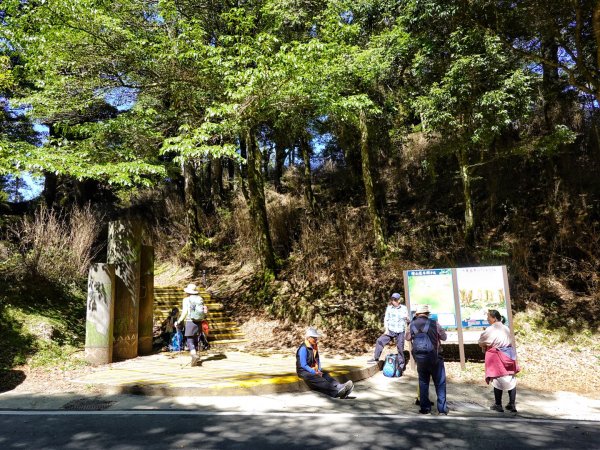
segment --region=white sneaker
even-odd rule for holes
[[[336,397],[343,399],[347,398],[348,396],[352,391],[354,386],[352,380],[348,380],[343,386],[338,393]]]
[[[354,386],[352,381],[350,380],[345,384],[350,386],[345,394],[342,398],[346,398],[350,395],[353,390]]]

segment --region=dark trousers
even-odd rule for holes
[[[303,379],[310,389],[315,390],[334,398],[343,386],[343,385],[330,376],[328,373],[323,371],[321,376],[302,370],[298,374],[299,377]]]
[[[200,350],[204,350],[210,347],[210,346],[204,333],[200,333],[199,335],[190,336],[186,336],[186,340],[187,344],[189,350],[195,349]]]
[[[196,349],[198,345],[198,335],[194,335],[196,336],[186,336],[186,338],[188,349],[191,353],[192,350],[196,350]]]
[[[405,332],[396,333],[394,332],[389,332],[389,334],[384,334],[380,336],[377,340],[373,360],[379,360],[384,347],[393,339],[396,339],[396,344],[400,361],[403,368],[404,364],[404,350]]]
[[[420,406],[422,410],[430,410],[432,405],[429,399],[429,388],[430,380],[432,377],[435,386],[437,398],[437,406],[438,412],[443,413],[447,412],[448,410],[446,403],[446,378],[444,361],[442,356],[438,355],[438,359],[434,361],[421,363],[417,362],[417,369],[419,381],[420,397]]]

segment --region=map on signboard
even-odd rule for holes
[[[452,277],[452,269],[430,269],[428,270],[411,270],[407,271],[408,296],[410,301],[411,318],[419,305],[429,305],[431,312],[431,318],[438,320],[441,326],[445,328],[457,328]]]
[[[502,266],[490,266],[486,267],[482,267],[460,268],[456,269],[457,275],[457,284],[461,309],[462,328],[481,328],[489,326],[487,319],[487,310],[492,309],[498,310],[506,319],[508,327],[508,320],[504,279],[504,274]]]

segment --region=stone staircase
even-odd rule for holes
[[[246,342],[246,340],[236,324],[227,317],[223,309],[223,304],[212,301],[210,293],[204,289],[199,287],[200,296],[203,298],[205,304],[208,308],[208,313],[206,319],[209,324],[209,334],[208,339],[211,344],[225,344]],[[166,319],[173,308],[176,307],[181,310],[184,297],[188,295],[183,292],[183,287],[177,286],[154,286],[154,323],[161,323]]]

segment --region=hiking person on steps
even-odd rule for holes
[[[208,310],[203,301],[195,284],[191,283],[183,290],[190,296],[183,298],[183,305],[181,313],[177,323],[185,323],[184,333],[191,356],[191,367],[196,366],[199,359],[197,352],[199,334],[201,333],[201,324]]]

